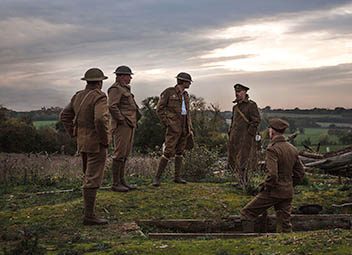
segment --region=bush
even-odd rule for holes
[[[211,151],[204,146],[200,146],[196,145],[191,151],[187,151],[185,155],[184,166],[184,176],[187,180],[192,181],[199,181],[210,178],[214,176],[214,169],[213,167],[216,162],[219,161],[219,156],[217,152]]]

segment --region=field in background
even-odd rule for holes
[[[34,126],[38,129],[44,127],[51,127],[55,128],[55,124],[58,122],[55,120],[45,120],[41,121],[33,121]]]
[[[328,137],[329,144],[325,144],[320,146],[320,148],[319,152],[323,152],[322,153],[331,151],[335,151],[343,148],[347,146],[339,144],[340,141],[336,135],[328,135],[328,129],[324,128],[304,128],[304,132],[303,134],[299,134],[295,140],[298,149],[304,149],[303,143],[304,144],[309,139],[311,143],[309,146],[315,149],[320,141],[325,138]]]

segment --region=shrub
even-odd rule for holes
[[[213,167],[216,162],[220,160],[217,152],[211,151],[204,146],[200,146],[196,145],[191,151],[187,151],[185,155],[184,164],[184,176],[187,180],[194,181],[200,181],[214,176],[214,169]]]

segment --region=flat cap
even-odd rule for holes
[[[249,88],[243,85],[238,83],[239,84],[235,84],[234,86],[234,90],[237,91],[242,91],[243,90],[248,91],[249,89]]]
[[[289,123],[284,120],[277,118],[273,118],[269,120],[269,127],[270,127],[279,132],[283,133],[288,126],[289,128]]]

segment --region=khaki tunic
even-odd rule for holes
[[[157,114],[162,122],[166,127],[164,157],[170,158],[176,155],[183,155],[186,147],[188,134],[189,136],[192,131],[192,125],[189,107],[190,103],[189,96],[187,91],[182,91],[176,86],[174,87],[170,87],[163,91],[160,96],[157,107]],[[187,113],[186,115],[182,115],[182,95],[184,98]]]
[[[83,188],[96,188],[100,187],[103,178],[108,144],[108,116],[107,99],[105,93],[98,89],[93,89],[87,86],[85,90],[78,91],[72,98],[70,102],[63,110],[60,114],[60,118],[67,132],[73,137],[77,137],[77,147],[82,156],[84,177],[83,184]]]
[[[108,89],[109,103],[109,109],[111,116],[112,131],[114,143],[114,153],[113,158],[117,160],[126,160],[130,153],[132,149],[134,133],[138,121],[140,117],[139,108],[135,101],[134,96],[131,92],[131,89],[129,85],[122,85],[115,83]]]
[[[261,119],[257,105],[254,101],[248,99],[248,97],[243,101],[233,106],[232,115],[232,120],[229,132],[228,157],[229,166],[233,169],[238,169],[243,170],[247,168],[249,156],[253,146],[255,146],[255,136],[257,132],[257,129]],[[236,111],[236,107],[242,112],[249,122],[248,122]]]
[[[287,142],[284,136],[277,136],[268,146],[266,158],[266,167],[267,175],[262,187],[262,191],[247,205],[241,210],[241,216],[245,219],[254,219],[270,207],[274,206],[276,212],[279,225],[278,231],[290,231],[291,229],[290,219],[291,209],[291,205],[293,194],[293,186],[302,181],[304,176],[304,169],[302,164],[298,157],[298,151],[294,146]]]

